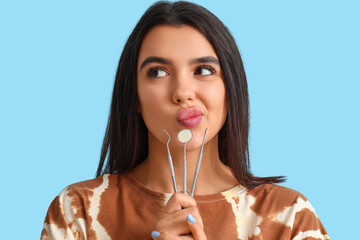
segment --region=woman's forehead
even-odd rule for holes
[[[150,30],[145,36],[141,44],[139,54],[138,63],[142,62],[146,57],[153,56],[176,60],[186,60],[193,59],[205,56],[211,56],[217,59],[217,55],[212,45],[204,35],[200,31],[193,27],[188,25],[175,26],[171,25],[160,25]]]

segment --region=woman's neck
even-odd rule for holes
[[[194,195],[205,195],[217,193],[230,189],[238,184],[237,180],[233,175],[230,169],[220,161],[218,151],[218,145],[217,138],[214,138],[204,145],[203,155],[197,181]],[[168,160],[166,146],[162,144],[152,144],[152,141],[149,141],[149,153],[146,160],[131,171],[132,175],[141,183],[146,187],[157,192],[172,193],[174,192]],[[178,192],[183,190],[183,151],[171,151]],[[186,152],[187,162],[187,191],[190,192],[196,167],[200,149]]]

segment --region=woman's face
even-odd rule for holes
[[[141,45],[137,65],[137,89],[140,106],[139,110],[148,129],[149,141],[156,141],[166,144],[168,136],[163,132],[164,128],[172,137],[171,146],[182,150],[183,146],[177,139],[177,133],[183,129],[190,129],[193,133],[193,138],[187,145],[188,150],[200,148],[205,129],[208,128],[206,141],[214,140],[226,120],[226,98],[224,81],[218,57],[212,46],[205,36],[193,27],[186,25],[177,26],[167,25],[161,25],[150,30],[144,38]]]

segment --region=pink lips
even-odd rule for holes
[[[181,111],[178,116],[178,120],[181,125],[185,127],[192,128],[197,126],[201,123],[202,119],[202,111],[198,108],[186,108]]]

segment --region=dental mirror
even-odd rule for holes
[[[187,129],[185,129],[180,131],[179,130],[177,137],[180,142],[185,144],[185,143],[189,142],[192,138],[192,134],[191,130]]]

